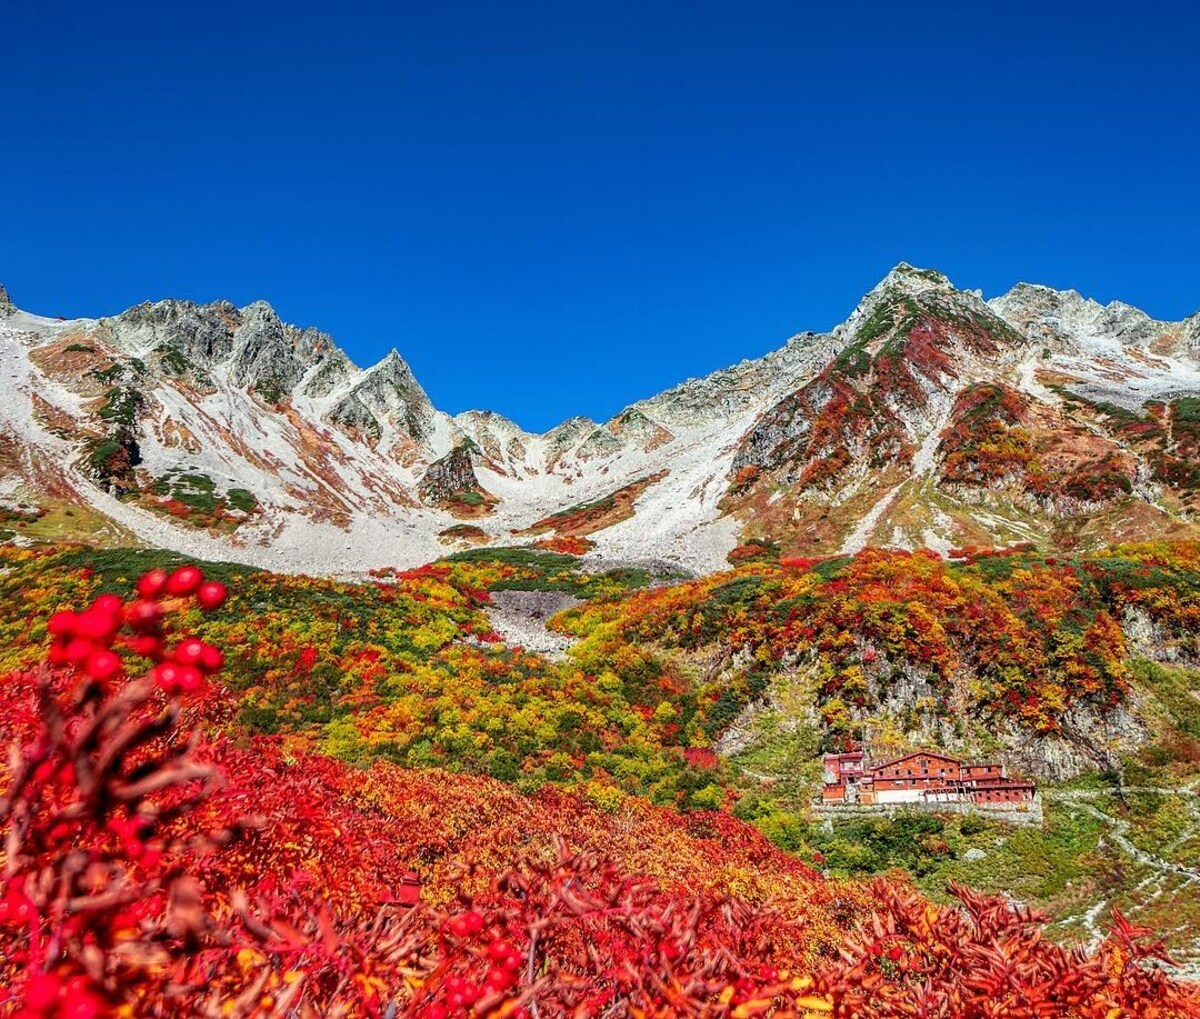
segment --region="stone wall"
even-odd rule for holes
[[[980,805],[968,802],[948,803],[909,802],[903,803],[866,805],[860,804],[815,804],[812,808],[815,818],[829,822],[865,820],[882,816],[893,817],[902,812],[916,811],[934,814],[975,814],[980,817],[1013,824],[1041,826],[1044,818],[1041,795],[1037,794],[1028,807]]]

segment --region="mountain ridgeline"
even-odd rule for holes
[[[365,370],[355,366],[326,333],[283,323],[268,304],[148,302],[111,318],[59,320],[24,313],[0,290],[0,368],[9,389],[0,418],[7,453],[0,457],[0,499],[34,508],[72,536],[121,535],[184,552],[302,571],[418,565],[465,544],[522,545],[545,539],[583,540],[597,558],[620,561],[659,560],[702,574],[745,556],[825,555],[875,546],[937,550],[1022,543],[1073,551],[1141,537],[1195,537],[1200,484],[1200,314],[1168,324],[1120,302],[1102,306],[1077,294],[1023,283],[992,301],[954,287],[943,274],[901,264],[864,298],[846,321],[828,333],[802,333],[775,351],[633,405],[603,424],[575,417],[539,436],[490,411],[449,415],[436,409],[397,351]]]

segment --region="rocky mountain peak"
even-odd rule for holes
[[[895,266],[870,293],[887,292],[916,295],[932,291],[953,292],[955,288],[947,276],[938,270],[916,267],[902,261]]]
[[[152,514],[177,513],[176,477],[200,478],[216,492],[252,492],[256,510],[201,521],[238,528],[238,541],[326,542],[311,522],[395,537],[369,553],[424,561],[439,553],[449,519],[487,518],[490,539],[508,543],[551,510],[598,502],[668,468],[671,475],[638,492],[635,522],[596,531],[597,549],[621,558],[639,554],[649,534],[660,534],[689,569],[717,569],[739,534],[807,554],[853,550],[870,541],[943,548],[984,541],[1054,540],[1062,519],[1110,512],[1123,500],[1138,500],[1137,517],[1185,531],[1200,504],[1190,397],[1200,393],[1200,313],[1180,323],[1159,322],[1126,303],[1099,304],[1075,292],[1024,283],[988,302],[938,272],[901,262],[866,295],[847,321],[828,333],[798,333],[776,350],[680,384],[622,410],[605,423],[574,417],[536,436],[498,414],[475,410],[452,418],[436,410],[405,359],[394,349],[367,370],[356,366],[325,332],[284,323],[269,303],[158,301],[103,319],[20,321],[35,339],[0,352],[25,369],[41,402],[0,419],[54,457],[61,451],[49,435],[79,434],[76,483],[85,500],[122,489],[138,503],[97,504],[135,532]],[[98,372],[121,381],[101,391]],[[0,321],[0,343],[14,334]]]
[[[393,348],[382,360],[364,372],[348,393],[338,401],[326,416],[330,422],[364,434],[376,443],[391,444],[386,440],[400,436],[420,442],[429,438],[434,432],[436,412],[427,394],[417,381],[409,366]]]
[[[1195,349],[1188,332],[1192,318],[1178,324],[1157,320],[1132,305],[1119,301],[1103,304],[1074,290],[1060,290],[1037,284],[1019,283],[1007,293],[989,301],[989,307],[1012,325],[1037,340],[1052,346],[1064,343],[1071,347],[1145,348],[1152,347],[1161,353],[1177,349]]]
[[[834,336],[850,350],[869,347],[872,352],[895,341],[903,345],[915,329],[927,334],[926,344],[952,352],[964,343],[978,351],[1000,344],[1006,346],[1024,346],[1024,338],[983,300],[981,292],[956,289],[945,275],[935,270],[916,268],[902,262],[865,296],[848,319],[834,330]]]

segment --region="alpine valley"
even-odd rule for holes
[[[491,411],[438,411],[398,351],[362,370],[322,331],[283,323],[269,305],[158,301],[107,318],[66,320],[24,312],[0,291],[0,744],[14,749],[0,764],[0,1011],[26,1016],[749,1017],[1200,1016],[1200,486],[1200,312],[1178,323],[1029,283],[989,300],[933,271],[899,264],[829,333],[799,333],[775,351],[640,401],[603,423],[575,417],[538,436]],[[1011,812],[959,801],[829,802],[826,758],[892,761],[919,750],[1005,767],[1032,799]]]
[[[798,334],[778,350],[634,404],[603,424],[575,417],[538,436],[489,411],[438,412],[398,352],[365,371],[353,365],[327,334],[282,323],[268,304],[162,302],[138,306],[112,318],[63,321],[26,314],[0,298],[0,377],[6,389],[0,426],[7,452],[0,462],[0,494],[50,510],[78,506],[93,526],[160,547],[287,570],[349,573],[377,566],[414,566],[470,544],[523,545],[552,536],[581,539],[598,561],[654,560],[697,573],[712,572],[752,541],[786,555],[825,555],[873,546],[936,549],[1034,542],[1045,548],[1084,549],[1138,537],[1192,538],[1200,481],[1200,313],[1180,323],[1160,322],[1125,304],[1099,305],[1076,294],[1024,284],[993,300],[954,288],[942,274],[899,265],[832,332]]]

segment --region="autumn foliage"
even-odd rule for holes
[[[170,621],[223,604],[225,589],[186,567],[143,577],[132,600],[100,595],[83,612],[54,615],[45,662],[7,677],[2,732],[11,750],[0,811],[4,832],[0,1000],[8,1013],[31,1017],[165,1016],[643,1016],[1190,1015],[1198,1005],[1191,991],[1141,963],[1160,949],[1118,916],[1112,938],[1091,958],[1046,943],[1037,922],[1003,903],[960,892],[965,909],[936,908],[898,884],[863,886],[827,881],[727,814],[682,815],[629,798],[607,809],[553,788],[527,797],[492,780],[378,764],[366,771],[296,749],[279,735],[238,742],[220,734],[230,706],[218,647],[171,630]],[[416,875],[420,896],[404,894]]]

